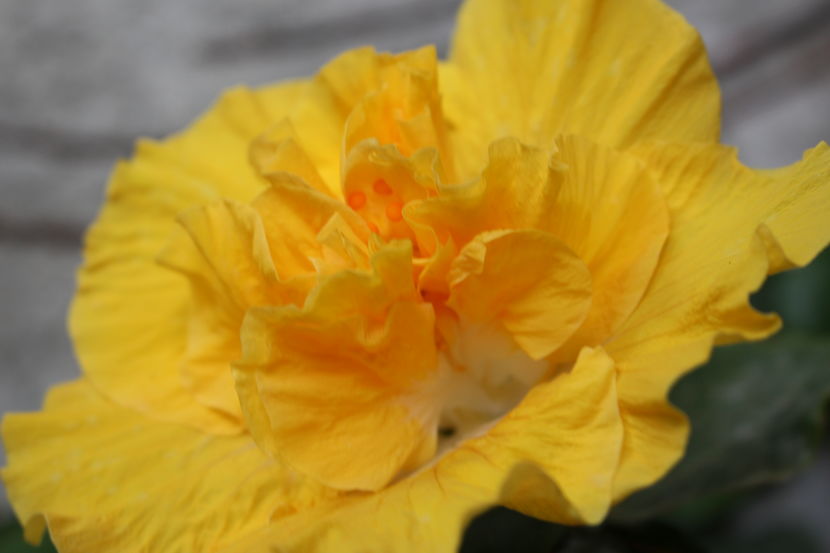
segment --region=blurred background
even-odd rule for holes
[[[310,74],[343,49],[368,44],[393,52],[433,42],[445,56],[459,1],[453,0],[145,0],[3,0],[0,5],[0,321],[0,412],[37,409],[48,386],[79,374],[65,330],[65,314],[73,289],[83,233],[99,209],[107,177],[116,158],[129,156],[136,136],[161,137],[182,128],[210,104],[222,90],[236,84],[254,85]],[[740,147],[742,161],[757,167],[773,167],[797,161],[803,151],[830,137],[830,0],[669,0],[702,33],[723,89],[724,142]],[[731,523],[730,532],[753,534],[759,528],[794,522],[810,527],[823,551],[830,551],[830,465],[826,445],[823,458],[791,483],[766,489]],[[758,301],[782,312],[791,329],[830,332],[830,261],[826,253],[812,269],[774,279]],[[11,514],[0,487],[0,527],[10,528]]]

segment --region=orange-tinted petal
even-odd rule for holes
[[[616,402],[614,362],[601,350],[584,350],[571,371],[535,388],[517,408],[480,436],[468,440],[433,464],[377,493],[351,497],[275,520],[271,526],[221,553],[264,553],[278,547],[290,551],[335,551],[345,553],[383,553],[393,549],[402,553],[455,553],[467,524],[475,515],[496,504],[504,504],[534,516],[561,523],[599,523],[611,504],[613,472],[617,465],[622,438],[622,428]]]
[[[614,333],[637,305],[649,282],[668,231],[668,214],[660,189],[637,158],[595,144],[585,138],[570,136],[558,138],[555,143],[557,151],[551,154],[539,149],[523,145],[514,139],[503,139],[490,145],[490,162],[479,180],[462,185],[443,187],[436,198],[414,203],[404,211],[417,231],[423,250],[430,251],[430,235],[423,229],[429,229],[437,242],[451,240],[460,244],[468,243],[476,234],[493,229],[536,229],[552,234],[574,252],[590,269],[593,291],[590,312],[579,330],[561,353],[561,360],[572,362],[582,345],[598,345]]]
[[[267,308],[251,310],[243,329],[244,358],[236,367],[241,402],[249,415],[249,424],[256,439],[300,471],[328,485],[339,489],[378,490],[402,471],[414,469],[435,453],[438,405],[429,406],[429,395],[420,389],[437,365],[433,328],[434,318],[431,305],[417,302],[412,278],[411,251],[406,242],[382,248],[373,258],[373,272],[344,271],[325,277],[304,308]]]
[[[547,356],[565,342],[584,320],[591,305],[591,276],[586,266],[573,252],[551,234],[533,230],[501,231],[484,232],[467,244],[453,262],[449,275],[451,294],[447,304],[460,315],[462,325],[477,324],[501,326],[529,356],[536,359]]]

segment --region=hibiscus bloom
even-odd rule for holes
[[[314,78],[228,93],[187,131],[161,142],[140,141],[135,157],[115,168],[103,210],[89,233],[69,324],[84,376],[51,392],[41,413],[7,416],[2,430],[10,461],[2,476],[29,540],[38,540],[47,525],[60,552],[454,551],[470,518],[496,504],[564,524],[597,524],[614,503],[660,478],[682,456],[690,425],[667,401],[667,392],[679,376],[705,361],[714,344],[767,337],[781,325],[776,315],[756,313],[747,300],[768,274],[808,263],[830,239],[830,149],[822,143],[792,167],[756,172],[739,164],[734,150],[719,145],[719,92],[697,33],[657,0],[469,0],[462,9],[449,61],[438,62],[433,47],[396,55],[354,49],[329,63]]]

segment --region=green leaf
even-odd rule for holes
[[[809,462],[817,446],[821,423],[821,406],[830,393],[830,340],[797,336],[788,336],[758,344],[747,344],[717,349],[710,363],[682,378],[671,392],[670,400],[690,416],[692,431],[686,455],[680,463],[659,483],[630,497],[612,511],[611,520],[628,523],[645,520],[692,500],[718,493],[785,479]]]
[[[797,528],[780,528],[771,530],[750,538],[728,540],[722,543],[712,544],[710,548],[711,553],[777,553],[786,552],[809,553],[821,553],[821,546],[809,533]]]
[[[50,541],[48,535],[44,537],[43,542],[38,546],[34,546],[30,545],[24,541],[22,528],[15,522],[11,522],[4,524],[0,524],[0,552],[5,553],[57,553]]]
[[[607,524],[597,527],[580,527],[572,528],[551,553],[708,553],[695,539],[676,528],[662,523],[650,523],[632,527],[624,527]]]
[[[567,531],[565,527],[533,518],[503,507],[498,507],[489,510],[475,518],[467,527],[459,553],[502,553],[508,551],[516,553],[550,553]]]
[[[708,553],[691,536],[677,528],[664,523],[651,523],[629,527],[622,527],[605,524],[597,527],[567,527],[539,520],[499,506],[484,513],[473,520],[465,533],[460,553],[643,553]]]

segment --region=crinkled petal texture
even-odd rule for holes
[[[504,504],[542,518],[572,523],[598,523],[610,506],[613,470],[618,460],[624,433],[616,401],[614,363],[604,351],[585,349],[571,372],[534,388],[517,407],[481,436],[468,440],[435,463],[375,494],[351,496],[342,500],[281,518],[269,527],[228,549],[227,553],[255,553],[275,550],[296,551],[334,551],[387,552],[456,551],[465,525],[473,516],[495,504]]]
[[[46,524],[59,551],[157,551],[172,552],[217,551],[265,525],[275,511],[321,501],[326,497],[318,485],[304,482],[265,457],[247,436],[209,435],[184,425],[155,421],[132,409],[119,406],[102,397],[86,380],[56,387],[49,395],[42,413],[6,416],[2,433],[8,448],[10,465],[3,473],[9,495],[30,539],[37,539]]]
[[[658,0],[635,0],[631,2],[610,2],[603,0],[472,0],[462,6],[449,60],[442,68],[442,91],[445,95],[447,118],[455,125],[451,138],[461,176],[475,175],[484,165],[487,144],[498,138],[511,135],[527,143],[547,147],[559,133],[586,135],[613,147],[625,147],[645,139],[681,141],[718,141],[719,134],[720,93],[698,34],[681,17]]]
[[[238,404],[223,391],[211,399],[209,389],[233,386],[227,370],[223,382],[208,386],[182,375],[183,354],[188,347],[190,290],[186,279],[155,262],[177,225],[175,217],[189,208],[225,198],[248,202],[265,186],[248,162],[248,144],[265,128],[280,120],[303,94],[308,84],[299,82],[254,92],[242,89],[229,93],[188,131],[162,143],[140,142],[134,160],[118,164],[110,181],[105,206],[87,236],[84,265],[79,274],[79,288],[70,313],[70,330],[81,366],[92,383],[106,396],[155,418],[178,421],[212,433],[239,433],[242,429]],[[227,365],[234,355],[221,359]],[[185,372],[199,370],[191,365]]]
[[[422,421],[406,402],[412,383],[420,380],[436,365],[433,306],[420,301],[412,279],[410,243],[398,242],[379,250],[372,258],[374,272],[343,271],[325,278],[302,310],[291,306],[252,309],[244,332],[246,355],[236,370],[243,405],[260,414],[250,419],[264,424],[251,424],[251,432],[264,448],[331,487],[347,490],[379,490],[401,471],[415,469],[435,454],[437,418],[424,415]]]
[[[658,478],[682,453],[686,437],[687,420],[664,400],[669,387],[682,373],[706,360],[715,342],[765,338],[780,327],[778,316],[758,314],[749,304],[748,295],[758,289],[769,272],[808,263],[830,241],[830,149],[825,143],[806,153],[802,162],[774,172],[749,170],[738,162],[735,150],[712,144],[683,145],[651,144],[636,147],[633,152],[648,165],[656,180],[662,184],[673,221],[668,239],[648,291],[628,321],[606,347],[619,366],[618,398],[626,430],[623,452],[615,483],[615,496],[622,497]]]
[[[164,142],[140,142],[135,158],[115,167],[104,208],[89,235],[69,325],[85,377],[52,391],[42,412],[5,417],[2,430],[10,465],[1,473],[28,538],[36,542],[46,525],[62,553],[322,552],[455,551],[468,520],[493,505],[504,505],[546,520],[569,524],[598,524],[615,502],[658,479],[682,456],[689,423],[666,399],[673,381],[705,360],[716,343],[763,338],[778,329],[778,317],[754,312],[747,299],[769,273],[806,265],[830,240],[830,148],[822,144],[790,167],[769,171],[749,170],[718,142],[718,90],[696,32],[658,0],[467,0],[448,61],[438,64],[433,47],[392,56],[358,48],[335,59],[311,79],[256,90],[234,89],[189,130]]]

